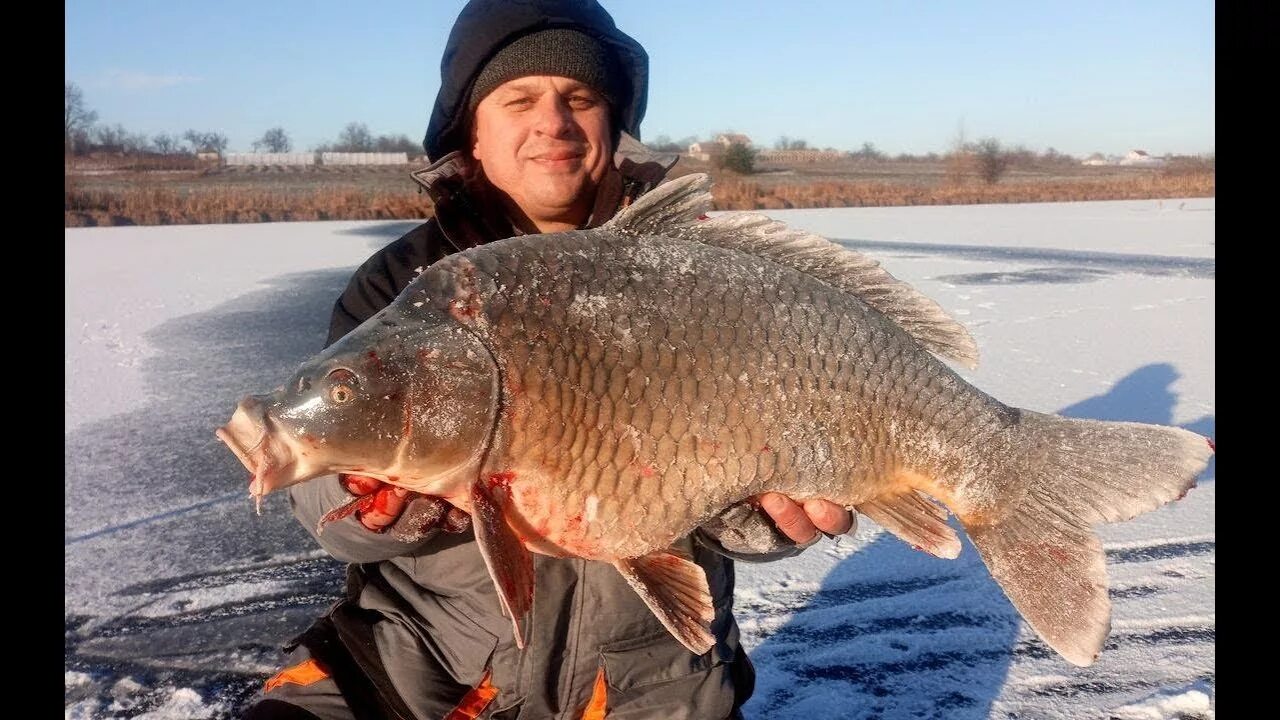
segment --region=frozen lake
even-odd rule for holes
[[[284,494],[269,496],[256,517],[240,463],[212,436],[243,394],[271,389],[323,344],[332,305],[356,265],[415,222],[320,222],[306,223],[71,229],[65,230],[65,516],[66,716],[81,718],[233,717],[280,662],[277,646],[321,613],[342,588],[343,567],[323,554],[289,514]],[[765,565],[740,564],[736,613],[760,677],[748,714],[762,718],[1120,718],[1211,717],[1215,670],[1215,472],[1213,464],[1184,500],[1124,524],[1102,528],[1114,606],[1111,638],[1097,664],[1076,669],[1052,652],[1022,623],[967,541],[959,560],[939,560],[914,551],[864,518],[855,537],[817,545],[798,558]],[[938,302],[971,330],[983,355],[980,368],[960,375],[1006,404],[1072,416],[1178,425],[1215,436],[1215,200],[1186,200],[776,211],[768,214],[866,252]]]

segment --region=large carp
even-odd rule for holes
[[[1110,628],[1105,556],[1091,525],[1129,519],[1185,494],[1214,451],[1208,439],[1179,428],[1064,418],[1006,406],[961,379],[939,356],[973,367],[978,353],[970,335],[931,301],[860,254],[752,213],[708,218],[709,178],[693,174],[662,184],[600,228],[501,240],[451,256],[427,268],[387,307],[302,367],[272,394],[246,397],[219,434],[253,474],[250,491],[257,496],[328,473],[363,474],[446,500],[471,514],[477,542],[522,647],[521,623],[534,597],[531,551],[610,562],[618,569],[670,631],[696,654],[710,649],[711,601],[702,568],[670,548],[676,540],[744,498],[774,490],[798,500],[822,498],[856,509],[902,539],[939,557],[956,558],[962,546],[945,513],[953,512],[1012,603],[1046,642],[1074,664],[1093,662]]]

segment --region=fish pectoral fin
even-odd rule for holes
[[[614,560],[614,565],[667,629],[690,651],[699,655],[706,653],[714,644],[714,638],[710,631],[710,624],[715,615],[705,571],[685,555],[674,550],[659,551],[640,557]]]
[[[960,554],[962,546],[957,534],[947,522],[947,511],[918,491],[912,489],[900,493],[880,496],[857,506],[857,510],[899,538],[935,556],[953,560]]]
[[[500,488],[487,488],[479,481],[472,488],[472,523],[479,548],[497,590],[503,610],[512,620],[516,645],[524,649],[525,642],[521,623],[532,607],[534,583],[533,557],[506,519],[507,492]]]

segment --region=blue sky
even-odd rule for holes
[[[621,28],[644,44],[651,58],[651,85],[644,139],[699,137],[730,129],[748,134],[757,145],[772,146],[780,136],[806,139],[812,146],[857,149],[866,141],[889,153],[945,151],[961,130],[970,139],[990,137],[1040,151],[1050,147],[1078,156],[1142,148],[1154,154],[1215,151],[1215,15],[1212,1],[939,2],[724,0],[602,0]],[[364,122],[374,134],[402,134],[420,140],[439,84],[439,58],[462,0],[379,1],[357,9],[351,2],[264,0],[216,3],[77,0],[65,4],[65,80],[77,84],[100,121],[150,135],[194,130],[223,132],[234,150],[246,151],[267,128],[282,126],[298,150],[334,140],[347,122]]]

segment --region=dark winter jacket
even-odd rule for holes
[[[630,718],[726,718],[749,696],[754,681],[731,610],[735,570],[729,556],[768,559],[795,554],[800,548],[785,540],[760,513],[743,504],[680,543],[706,571],[716,613],[712,627],[717,643],[709,653],[696,657],[675,640],[613,566],[579,559],[558,559],[535,554],[536,590],[526,649],[518,650],[473,535],[431,532],[408,543],[397,534],[369,532],[352,517],[329,524],[317,540],[334,557],[351,563],[348,598],[333,614],[353,655],[366,655],[362,670],[375,678],[392,706],[407,707],[408,717],[441,717],[484,680],[498,691],[481,717],[577,718],[592,696],[598,673],[604,670],[609,708]],[[516,234],[497,203],[464,183],[456,153],[415,174],[435,203],[435,217],[379,251],[358,270],[335,305],[329,339],[331,343],[390,303],[421,269],[454,252]],[[670,164],[646,158],[643,146],[626,136],[601,186],[589,226],[599,225],[663,178]],[[297,517],[312,533],[321,515],[350,499],[333,476],[291,487],[290,496]]]

